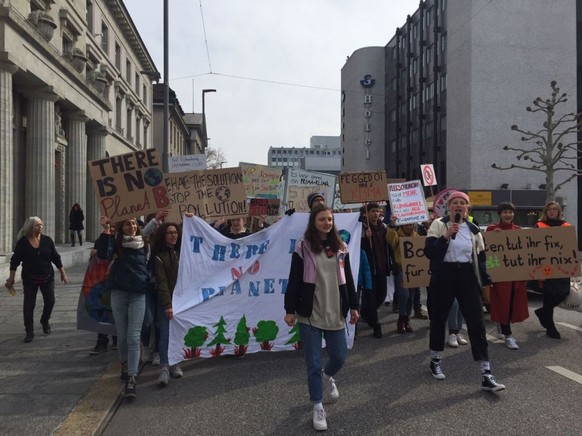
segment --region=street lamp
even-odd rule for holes
[[[215,89],[203,89],[202,92],[202,109],[203,137],[203,146],[204,152],[208,146],[208,141],[206,125],[205,110],[205,94],[208,93],[213,93],[218,91]]]

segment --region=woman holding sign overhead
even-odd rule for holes
[[[486,270],[484,242],[479,228],[468,220],[469,196],[461,191],[453,191],[448,198],[448,216],[437,219],[430,225],[425,245],[425,254],[430,261],[431,276],[430,283],[431,302],[430,345],[431,360],[430,371],[434,378],[441,380],[445,379],[441,362],[445,339],[445,329],[450,309],[454,299],[457,299],[466,322],[474,361],[480,361],[481,389],[494,392],[505,389],[504,385],[497,383],[491,372],[482,307],[482,285],[492,283]]]
[[[557,339],[562,338],[555,326],[553,319],[553,314],[554,308],[560,304],[568,295],[570,291],[570,278],[561,278],[549,279],[540,283],[540,287],[543,294],[543,306],[534,311],[539,320],[541,325],[546,329],[546,333],[550,338]],[[540,228],[571,226],[563,217],[562,207],[555,201],[550,201],[544,206],[540,220],[536,223],[535,227]]]
[[[312,209],[304,236],[296,245],[293,255],[284,305],[286,313],[284,320],[288,326],[293,327],[298,321],[307,370],[308,387],[310,399],[313,404],[313,426],[317,431],[327,430],[326,415],[322,404],[325,389],[332,403],[340,397],[333,377],[340,371],[347,357],[346,330],[346,318],[350,312],[349,322],[354,325],[359,318],[357,296],[351,271],[347,247],[337,232],[331,208],[320,204]],[[326,348],[329,359],[326,365],[322,365],[322,338],[326,339]]]

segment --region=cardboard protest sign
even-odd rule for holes
[[[259,198],[271,198],[276,199],[279,195],[279,188],[282,172],[282,168],[274,168],[267,166],[249,163],[240,162],[239,165],[241,168],[243,176],[243,181],[246,191],[248,197]]]
[[[400,237],[400,247],[402,263],[403,288],[424,287],[428,286],[430,281],[429,264],[429,259],[425,257],[424,252],[426,237],[422,236],[415,237]]]
[[[164,178],[165,186],[171,204],[168,220],[181,221],[183,214],[189,212],[208,220],[214,220],[224,217],[248,217],[248,210],[246,198],[246,193],[242,179],[242,173],[240,167],[167,174]]]
[[[169,206],[169,201],[163,181],[163,175],[160,163],[155,149],[148,149],[88,162],[89,169],[93,182],[94,189],[102,215],[110,218],[112,222],[119,222],[129,218],[154,213]]]
[[[483,233],[486,246],[487,264],[487,269],[494,282],[522,280],[541,280],[555,278],[577,276],[579,272],[579,265],[576,232],[573,226],[567,227],[556,227],[537,229],[527,229],[508,231],[491,231]]]
[[[395,224],[399,225],[429,221],[428,211],[424,195],[424,190],[419,180],[415,180],[401,183],[394,183],[388,184],[388,188],[391,213],[397,218]]]
[[[436,216],[441,217],[445,216],[448,212],[448,199],[451,194],[458,190],[451,188],[445,188],[436,194],[433,199],[433,210]]]
[[[359,203],[371,201],[385,200],[388,198],[387,179],[386,173],[383,169],[379,171],[359,172],[354,172],[340,173],[338,177],[341,201],[345,204],[350,203]]]
[[[311,193],[319,193],[323,195],[326,205],[331,205],[333,201],[335,192],[336,178],[334,175],[306,171],[294,168],[289,168],[287,174],[285,186],[285,195],[284,199],[287,209],[293,208],[298,212],[308,212],[309,208],[307,202],[307,196]]]
[[[251,198],[250,201],[249,212],[249,216],[259,216],[263,215],[270,216],[279,216],[280,206],[280,199]]]
[[[206,169],[206,155],[202,154],[197,154],[195,155],[186,155],[170,156],[168,162],[169,172],[173,173],[176,172],[182,172],[198,170],[202,170]]]

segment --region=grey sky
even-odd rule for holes
[[[237,166],[239,161],[266,164],[269,146],[308,147],[311,135],[340,135],[340,71],[348,56],[361,47],[386,45],[397,27],[404,24],[407,16],[418,8],[418,0],[170,0],[170,35],[169,68],[170,86],[175,90],[184,110],[201,112],[201,89],[216,89],[218,93],[206,93],[205,103],[210,146],[223,149],[228,160],[228,166]],[[163,0],[125,0],[126,5],[159,71],[163,74]],[[209,64],[202,23],[200,1],[202,5],[210,58]],[[230,76],[301,85],[293,86],[236,78]]]

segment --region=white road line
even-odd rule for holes
[[[559,366],[548,366],[547,369],[551,370],[572,380],[580,384],[582,384],[582,375],[581,375]]]
[[[500,344],[504,344],[504,340],[501,340],[497,338],[497,337],[487,333],[486,336],[487,340],[493,343]]]
[[[577,331],[582,332],[582,327],[578,327],[571,324],[560,322],[556,322],[556,324],[572,329]]]

